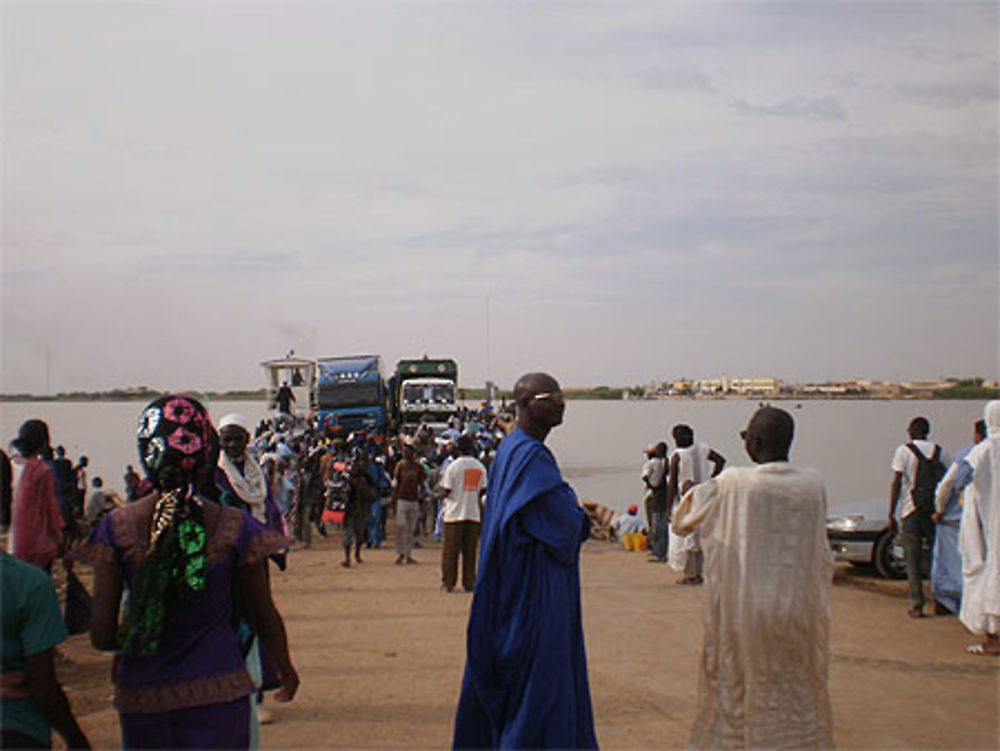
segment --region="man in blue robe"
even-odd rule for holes
[[[931,588],[936,614],[959,613],[962,589],[962,562],[959,547],[960,522],[963,514],[960,498],[962,492],[972,479],[967,463],[963,469],[962,462],[974,447],[986,438],[986,424],[981,418],[974,425],[974,443],[963,448],[955,454],[949,473],[954,479],[946,505],[942,508],[937,508],[932,520],[936,523],[934,547],[932,553]]]
[[[517,409],[517,426],[502,442],[489,471],[478,571],[467,632],[467,661],[456,717],[453,746],[457,748],[596,748],[581,616],[579,566],[579,548],[589,534],[589,520],[543,442],[552,428],[560,424],[566,407],[558,382],[548,374],[534,373],[520,377],[513,391]]]

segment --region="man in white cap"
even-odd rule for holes
[[[230,505],[242,508],[258,521],[279,532],[284,533],[280,515],[274,502],[264,472],[247,449],[252,432],[252,424],[246,416],[238,413],[229,413],[220,420],[218,431],[221,450],[215,475],[215,481],[222,495],[221,502],[225,505]]]
[[[959,617],[963,624],[973,633],[984,635],[984,642],[968,647],[969,654],[1000,656],[1000,399],[988,403],[984,410],[987,438],[975,445],[953,472],[949,471],[939,484],[936,493],[936,507],[942,509],[951,493],[952,484],[962,484],[964,476],[972,480],[963,497],[964,503],[959,535],[959,546],[962,557],[963,586]]]
[[[238,413],[229,413],[218,422],[219,441],[221,449],[215,473],[215,484],[220,492],[220,503],[242,509],[270,529],[284,535],[285,531],[283,519],[274,499],[264,471],[247,449],[252,434],[253,426],[248,417]],[[247,667],[256,684],[266,689],[273,686],[273,668],[261,659],[257,640],[255,636],[248,646]],[[274,720],[270,712],[262,706],[263,693],[259,692],[254,707],[254,715],[251,721],[251,736],[256,737],[256,723],[266,724]],[[284,553],[273,558],[282,571],[285,567]]]

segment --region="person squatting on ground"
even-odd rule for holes
[[[476,575],[476,558],[480,535],[482,501],[487,481],[487,472],[485,466],[473,456],[475,446],[471,435],[461,435],[457,440],[458,457],[448,463],[439,485],[444,502],[443,515],[442,587],[448,592],[454,591],[458,574],[458,558],[462,558],[462,587],[467,592],[473,591]]]
[[[454,748],[596,748],[580,603],[579,550],[589,533],[589,520],[569,485],[563,479],[552,454],[543,443],[551,429],[561,424],[566,405],[558,383],[549,375],[534,372],[518,379],[513,392],[517,408],[517,427],[502,442],[490,467],[483,521],[480,563],[467,630],[467,659],[456,716],[453,740]]]
[[[290,660],[283,622],[271,599],[265,557],[286,547],[289,540],[268,530],[248,513],[207,500],[215,491],[212,479],[218,456],[218,438],[203,406],[191,397],[170,394],[149,404],[139,418],[138,445],[141,464],[155,489],[151,495],[106,515],[80,553],[94,566],[94,602],[90,634],[95,648],[118,652],[114,665],[115,706],[119,712],[123,748],[248,748],[251,744],[251,696],[256,690],[244,662],[235,626],[234,598],[238,598],[253,623],[261,645],[276,667],[281,688],[276,699],[289,702],[295,695],[300,680]],[[121,624],[118,620],[124,586],[130,590]]]
[[[953,486],[967,483],[960,527],[959,544],[962,560],[962,595],[959,616],[961,621],[972,633],[985,636],[983,642],[969,647],[967,651],[979,655],[1000,655],[1000,399],[988,403],[983,411],[987,438],[976,445],[942,480],[937,489],[936,504],[939,509],[944,508]]]
[[[828,685],[830,602],[833,562],[825,528],[826,498],[823,482],[815,470],[794,468],[787,462],[795,425],[790,415],[783,410],[767,407],[756,411],[742,435],[747,453],[757,466],[732,468],[687,492],[675,511],[673,520],[680,534],[699,529],[705,556],[704,637],[699,674],[698,706],[691,738],[691,748],[745,747],[750,748],[832,748],[833,724]]]
[[[611,524],[611,528],[616,536],[620,539],[624,550],[629,551],[641,550],[642,546],[636,542],[636,538],[642,539],[642,535],[648,530],[638,516],[638,508],[637,504],[631,504],[627,509],[626,513],[618,516]],[[655,557],[649,560],[656,560]]]
[[[695,442],[693,429],[685,424],[677,424],[672,432],[677,447],[670,454],[667,506],[670,511],[681,497],[693,487],[720,473],[725,465],[725,458],[706,444]],[[678,535],[672,524],[670,530],[669,556],[672,568],[684,571],[684,577],[678,582],[687,585],[699,585],[703,583],[703,555],[697,530],[685,536]]]
[[[104,490],[103,479],[99,476],[93,478],[92,483],[93,489],[87,499],[85,510],[86,521],[90,524],[96,524],[105,515],[116,508],[124,505],[124,501],[112,490]]]
[[[926,418],[916,417],[910,423],[907,430],[910,441],[896,448],[891,465],[893,475],[890,490],[889,521],[891,530],[897,529],[896,510],[902,500],[899,514],[906,560],[906,574],[908,585],[908,616],[916,618],[923,617],[924,596],[923,575],[925,560],[924,546],[933,547],[935,530],[933,521],[935,488],[944,473],[949,460],[939,445],[928,440],[930,425]]]

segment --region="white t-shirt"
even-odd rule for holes
[[[651,487],[658,487],[664,482],[667,467],[665,458],[655,456],[648,459],[643,466],[640,477],[643,481],[648,480]]]
[[[900,502],[898,506],[900,519],[906,518],[916,510],[911,493],[915,480],[918,465],[916,457],[906,444],[902,444],[896,449],[891,466],[892,472],[901,472]],[[933,456],[936,444],[931,441],[921,439],[912,441],[924,456],[929,459]],[[950,459],[942,449],[940,460],[947,467],[950,463]]]
[[[619,534],[634,533],[640,532],[645,528],[645,524],[635,514],[624,514],[615,519],[612,525]]]
[[[450,463],[444,473],[439,486],[449,491],[444,500],[444,510],[443,519],[444,523],[463,521],[480,521],[480,492],[486,485],[486,467],[472,456],[461,456]]]
[[[675,454],[678,458],[677,475],[677,483],[678,497],[683,496],[685,483],[689,481],[694,485],[698,485],[711,478],[712,467],[708,458],[711,451],[710,447],[702,443],[695,443],[688,447],[674,449],[671,453],[671,459]]]

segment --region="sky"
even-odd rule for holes
[[[511,384],[523,371],[548,370],[567,386],[630,385],[676,378],[773,376],[799,383],[858,377],[899,380],[998,375],[998,8],[994,2],[559,3],[439,2],[5,2],[2,6],[2,255],[0,259],[0,391],[42,393],[132,386],[217,390],[261,387],[265,358],[375,353],[387,363],[424,354],[458,360],[462,385]]]

